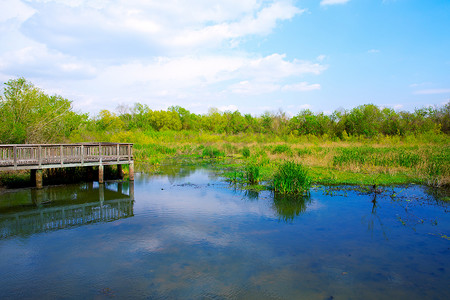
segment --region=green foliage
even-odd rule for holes
[[[202,157],[213,158],[225,157],[225,153],[212,146],[207,146],[203,149],[202,153]]]
[[[3,94],[0,98],[0,117],[2,124],[0,127],[0,143],[46,143],[63,141],[87,119],[87,115],[78,114],[72,111],[71,101],[57,95],[49,96],[29,82],[22,78],[12,79],[5,83]]]
[[[308,193],[311,185],[311,180],[305,167],[300,164],[290,161],[286,161],[279,167],[273,178],[273,187],[276,192],[283,194],[304,194]]]
[[[427,161],[426,174],[428,184],[435,186],[440,186],[442,183],[442,179],[450,177],[450,147],[447,146],[440,151],[442,152],[436,153],[432,153],[430,157]]]
[[[253,185],[253,184],[257,184],[259,182],[260,172],[260,167],[257,163],[253,162],[250,162],[246,165],[245,170],[245,176],[248,182]]]
[[[312,154],[312,150],[309,148],[301,148],[297,150],[298,157],[299,156],[303,156]]]
[[[397,148],[393,147],[385,148],[377,148],[365,146],[366,147],[350,147],[338,149],[338,154],[333,157],[333,166],[355,165],[360,166],[366,165],[392,167],[394,166],[411,168],[417,166],[421,160],[420,156],[416,153],[416,149],[412,148],[403,148],[405,147]]]
[[[312,135],[321,136],[325,134],[328,130],[331,124],[331,120],[329,116],[327,116],[322,113],[315,115],[309,110],[304,110],[297,115],[290,119],[289,123],[289,127],[292,133],[296,135]]]
[[[272,153],[273,154],[280,154],[284,153],[288,155],[292,155],[292,151],[291,149],[288,145],[284,144],[282,145],[277,145],[273,148]]]
[[[249,158],[251,153],[249,147],[245,146],[242,150],[242,154],[244,158]]]

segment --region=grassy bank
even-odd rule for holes
[[[134,154],[137,170],[148,172],[159,172],[160,167],[168,158],[181,157],[192,159],[213,159],[215,167],[230,180],[248,184],[273,181],[275,172],[283,162],[289,161],[301,164],[306,167],[313,184],[337,185],[342,184],[373,185],[387,185],[411,183],[419,183],[437,187],[450,185],[450,139],[448,135],[432,133],[399,137],[379,137],[368,139],[364,137],[347,137],[341,140],[326,137],[306,136],[297,137],[289,135],[283,136],[267,134],[239,134],[233,135],[208,133],[192,131],[153,131],[149,132],[135,131],[122,131],[102,133],[79,134],[71,136],[71,142],[99,141],[124,142],[134,142]],[[0,173],[0,185],[16,186],[28,181],[28,174]]]
[[[217,164],[227,177],[241,177],[246,180],[246,168],[250,163],[258,165],[258,181],[271,180],[275,171],[282,162],[289,161],[300,163],[307,168],[314,184],[377,184],[384,185],[410,183],[419,183],[434,186],[450,185],[450,138],[444,134],[429,133],[418,135],[386,137],[382,136],[369,139],[362,137],[347,137],[341,140],[326,137],[306,136],[295,137],[291,135],[281,136],[266,134],[217,134],[191,131],[135,132],[130,131],[107,134],[99,134],[95,136],[75,136],[73,141],[97,140],[131,142],[135,143],[134,154],[137,164],[145,164],[146,168],[156,172],[159,164],[172,157],[215,158]]]

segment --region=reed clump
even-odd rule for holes
[[[287,161],[280,165],[273,177],[273,185],[274,191],[283,194],[308,194],[309,190],[311,186],[311,180],[308,175],[308,171],[302,164],[291,161]]]
[[[245,168],[245,176],[249,184],[253,185],[258,183],[259,182],[260,174],[260,165],[255,162],[251,162],[247,164]]]

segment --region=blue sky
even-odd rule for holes
[[[329,112],[342,108],[349,109],[362,104],[370,103],[399,110],[410,110],[431,105],[442,105],[450,101],[450,0],[305,0],[301,1],[279,0],[266,1],[256,0],[197,1],[161,0],[1,0],[0,5],[0,81],[5,82],[11,78],[24,77],[50,94],[58,94],[72,100],[76,110],[95,114],[102,109],[116,110],[119,105],[131,106],[136,102],[145,103],[152,109],[165,109],[172,105],[179,105],[197,113],[206,113],[210,107],[258,115],[266,111],[282,110],[293,115],[306,108],[316,112]]]

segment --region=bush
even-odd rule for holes
[[[293,162],[288,161],[281,165],[274,176],[273,183],[273,187],[275,191],[284,194],[308,194],[311,184],[311,180],[307,173],[307,169],[300,164]]]

